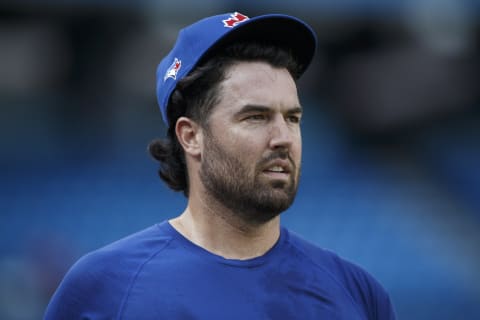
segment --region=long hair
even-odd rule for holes
[[[153,158],[159,161],[160,166],[158,173],[162,180],[172,189],[176,191],[182,191],[187,198],[189,193],[188,172],[186,166],[184,150],[178,141],[175,131],[175,126],[179,117],[185,116],[196,122],[201,126],[205,127],[212,110],[219,101],[220,97],[220,84],[225,78],[228,68],[239,61],[264,61],[275,67],[286,68],[294,79],[298,79],[301,68],[294,56],[287,50],[274,45],[248,42],[249,43],[238,43],[228,46],[223,50],[203,59],[195,69],[178,83],[169,100],[167,108],[168,126],[167,136],[163,139],[155,139],[149,144],[148,149]]]

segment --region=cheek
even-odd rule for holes
[[[292,153],[296,160],[300,161],[302,156],[302,138],[300,133],[299,133],[292,146]]]
[[[234,154],[240,157],[245,158],[250,158],[254,159],[256,155],[261,154],[264,149],[265,149],[267,144],[262,142],[261,138],[263,135],[259,133],[256,134],[251,131],[233,130],[233,132],[229,131],[224,132],[223,134],[225,138],[224,141],[228,141],[230,147],[230,151]]]
[[[217,140],[221,140],[220,144],[225,153],[224,156],[230,158],[236,159],[240,162],[246,167],[251,164],[255,164],[258,160],[258,157],[261,156],[261,148],[259,145],[258,140],[250,136],[246,136],[230,130],[226,130],[218,135],[221,137]]]
[[[232,151],[232,155],[243,162],[246,165],[252,165],[258,162],[260,157],[262,157],[264,149],[260,148],[256,145],[253,143],[243,142],[243,143],[235,145],[235,150]]]

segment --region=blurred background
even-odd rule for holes
[[[145,149],[150,140],[166,134],[155,97],[155,69],[174,42],[180,28],[206,16],[234,10],[252,16],[270,11],[294,14],[310,23],[318,33],[320,47],[311,67],[299,83],[302,102],[306,110],[303,122],[304,147],[303,176],[296,203],[282,217],[284,224],[312,241],[364,267],[380,281],[391,294],[399,319],[480,319],[480,51],[480,2],[472,0],[353,0],[241,1],[152,1],[49,0],[3,0],[0,11],[0,319],[14,320],[40,319],[55,288],[73,262],[87,252],[180,213],[186,202],[182,195],[171,192],[157,177],[157,166]]]

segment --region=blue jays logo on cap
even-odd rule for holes
[[[164,81],[165,81],[169,78],[171,78],[174,80],[176,80],[177,74],[181,67],[181,60],[175,57],[174,60],[174,61],[167,70],[164,77]]]
[[[244,22],[244,21],[249,19],[249,17],[240,13],[236,12],[230,15],[230,18],[223,20],[224,26],[230,28],[232,28],[240,23]]]

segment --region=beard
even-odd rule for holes
[[[300,170],[296,166],[286,150],[275,151],[258,161],[252,170],[252,164],[243,162],[237,157],[224,150],[211,134],[205,133],[205,149],[199,174],[207,193],[247,223],[260,224],[266,223],[290,207],[294,200],[297,190],[299,174]],[[261,176],[267,163],[276,159],[289,159],[292,169],[288,180],[268,180]]]

